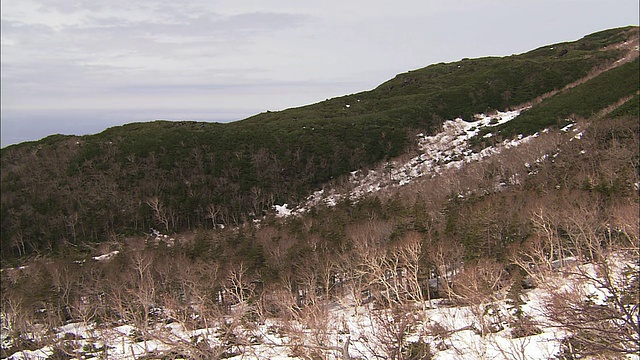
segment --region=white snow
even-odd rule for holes
[[[513,307],[503,300],[465,306],[451,307],[436,299],[427,304],[417,304],[413,315],[418,315],[420,319],[408,338],[413,341],[422,339],[429,343],[435,359],[550,359],[560,352],[560,342],[567,332],[545,321],[543,308],[549,289],[547,285],[526,292],[520,308],[542,331],[538,334],[513,339],[509,320],[513,317]],[[322,189],[309,196],[304,204],[292,210],[288,204],[274,205],[275,217],[282,218],[300,214],[317,205],[334,206],[343,199],[357,200],[368,194],[378,192],[386,188],[403,186],[423,176],[434,176],[445,169],[461,167],[471,162],[479,161],[529,141],[540,134],[503,141],[474,153],[468,141],[484,129],[508,122],[517,117],[524,108],[490,115],[479,114],[472,123],[459,119],[445,121],[440,132],[431,136],[417,134],[419,153],[405,162],[393,161],[385,164],[376,170],[351,172],[349,178],[351,189],[347,194],[341,194],[333,189]],[[162,336],[141,341],[134,335],[138,330],[130,324],[98,329],[93,325],[82,323],[70,323],[56,329],[55,336],[62,340],[68,333],[77,336],[70,342],[79,349],[86,345],[109,346],[108,357],[112,359],[134,359],[156,350],[161,351],[171,349],[171,345],[159,340],[171,338],[175,342],[190,342],[198,338],[218,345],[217,327],[188,330],[180,323],[174,322],[152,329]],[[350,339],[350,357],[373,358],[387,345],[378,341],[381,312],[373,309],[371,305],[357,306],[351,297],[345,296],[327,303],[328,328],[327,345],[337,349]],[[255,324],[250,329],[242,328],[238,330],[261,339],[261,343],[244,346],[243,353],[230,359],[282,359],[303,358],[293,356],[292,349],[296,341],[310,341],[313,337],[313,329],[305,328],[303,324],[289,323],[288,327],[299,329],[300,340],[290,334],[271,331],[281,325],[277,319],[268,319],[262,324]],[[37,350],[24,350],[11,355],[8,359],[46,359],[54,353],[50,345]],[[598,304],[603,304],[609,293],[596,283],[581,283],[589,297]],[[560,262],[553,262],[553,268],[558,271],[566,266],[572,266],[591,275],[596,273],[594,266],[576,264],[576,259],[567,258]],[[573,286],[572,277],[556,276],[549,283],[561,288]],[[502,328],[494,333],[482,334],[476,330],[484,323],[498,324]],[[573,123],[563,127],[561,131],[577,133],[570,139],[581,139],[583,133]],[[105,261],[120,253],[116,250],[92,259],[98,261]],[[444,330],[444,335],[436,335],[426,330],[437,326]],[[156,240],[169,241],[168,236],[152,230]],[[496,137],[489,131],[481,137],[492,142]],[[545,161],[550,155],[542,155],[535,163]],[[507,181],[516,184],[519,180],[515,177]],[[532,168],[536,164],[524,163],[525,167]],[[336,350],[334,355],[337,359],[341,354]],[[492,311],[477,311],[483,307]],[[3,328],[3,347],[6,333]]]
[[[531,318],[534,324],[540,328],[541,333],[517,338],[512,337],[511,328],[515,307],[502,300],[464,306],[446,306],[442,299],[431,300],[431,305],[424,310],[418,303],[411,314],[419,316],[416,325],[407,336],[408,341],[424,340],[429,343],[435,359],[548,359],[559,353],[561,340],[567,332],[546,322],[542,311],[549,287],[543,286],[525,292],[520,310]],[[56,332],[58,339],[72,334],[77,338],[70,343],[78,349],[92,345],[96,347],[109,346],[109,359],[134,359],[154,351],[168,351],[172,345],[159,339],[169,339],[172,334],[174,343],[181,341],[189,343],[197,339],[205,339],[211,344],[218,344],[216,327],[188,331],[180,324],[175,322],[155,328],[158,335],[143,342],[135,338],[136,328],[128,324],[100,330],[82,323],[71,323],[58,328]],[[348,338],[350,342],[349,352],[352,357],[360,356],[364,359],[373,359],[386,345],[380,336],[380,321],[391,314],[367,305],[356,306],[350,296],[328,303],[326,345],[336,349],[334,355],[337,359],[340,355],[339,350]],[[270,329],[285,328],[277,319],[268,319],[262,324],[257,324],[249,329],[241,327],[237,331],[261,339],[259,343],[239,347],[242,353],[229,359],[303,359],[292,355],[292,345],[301,342],[313,348],[314,330],[294,321],[288,324],[289,329],[297,329],[296,334],[275,332]],[[20,351],[7,359],[47,359],[53,352],[50,345],[34,351]],[[595,294],[596,302],[607,295],[597,284],[585,283],[584,287],[588,294]],[[548,281],[557,286],[573,286],[572,278],[558,274]],[[481,334],[479,331],[483,324],[499,325],[498,331]],[[596,273],[592,265],[585,265],[581,268],[588,273]],[[442,328],[440,333],[428,329]],[[97,351],[96,358],[102,355]]]
[[[315,192],[307,198],[305,202],[293,209],[288,209],[287,204],[274,206],[276,217],[285,217],[305,213],[312,207],[322,205],[333,207],[339,202],[346,199],[356,201],[369,194],[378,192],[390,187],[398,187],[406,185],[418,178],[425,176],[435,176],[444,170],[454,168],[460,168],[466,164],[480,161],[499,153],[504,149],[515,147],[527,142],[540,135],[537,133],[527,137],[518,136],[516,139],[506,140],[493,146],[489,146],[476,153],[470,147],[469,139],[479,135],[481,130],[497,126],[515,119],[527,107],[504,112],[498,111],[492,115],[481,114],[474,116],[475,121],[467,122],[460,118],[445,121],[442,126],[442,130],[435,135],[427,136],[421,133],[417,135],[419,154],[405,162],[392,161],[385,164],[379,169],[365,172],[358,170],[350,173],[349,179],[352,189],[345,195],[332,190],[327,191],[323,189]],[[495,137],[489,132],[481,137],[488,139]]]
[[[571,123],[567,125],[561,129],[561,131],[566,132],[568,132],[575,124],[576,123]]]
[[[291,215],[291,211],[292,210],[288,209],[288,204],[284,204],[282,205],[274,205],[274,208],[276,212],[276,217],[286,217]]]
[[[98,261],[102,261],[107,260],[118,254],[119,252],[120,251],[116,250],[102,255],[93,257],[92,259]]]

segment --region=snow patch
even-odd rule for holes
[[[284,204],[282,205],[274,205],[274,208],[276,212],[276,217],[280,218],[283,217],[287,217],[291,215],[291,211],[292,210],[288,209],[288,204]]]
[[[108,260],[119,253],[118,249],[114,251],[110,252],[109,253],[98,256],[93,257],[92,259],[98,261],[103,261]]]
[[[504,141],[475,153],[471,148],[470,139],[479,135],[482,130],[497,126],[508,122],[514,119],[524,110],[529,108],[525,108],[502,112],[498,111],[492,115],[482,114],[474,115],[474,121],[468,122],[460,118],[445,121],[440,132],[431,136],[421,133],[417,135],[419,154],[408,161],[403,163],[392,161],[384,165],[383,169],[364,172],[360,170],[350,172],[349,183],[353,186],[348,194],[340,194],[333,191],[319,190],[310,195],[303,204],[294,209],[288,209],[287,204],[274,206],[276,217],[285,217],[305,213],[312,207],[321,205],[332,206],[343,200],[356,201],[369,194],[378,192],[386,188],[404,186],[423,176],[434,176],[447,169],[460,168],[468,163],[477,162],[499,153],[504,149],[518,146],[540,135],[537,133],[527,137],[520,135],[515,139]],[[494,137],[493,133],[489,132],[482,137],[489,138]]]

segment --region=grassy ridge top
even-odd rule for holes
[[[637,93],[640,87],[640,64],[637,58],[636,60],[606,72],[588,81],[582,85],[570,89],[554,96],[529,110],[524,112],[513,121],[505,124],[499,130],[504,135],[511,136],[515,134],[529,135],[546,127],[565,124],[566,119],[579,117],[588,118],[596,114],[601,110],[623,98]],[[618,110],[618,115],[624,115],[626,107]],[[632,107],[635,102],[637,110],[637,100],[625,106]]]
[[[147,233],[152,226],[168,232],[212,226],[217,223],[238,224],[260,215],[275,203],[294,202],[315,189],[350,172],[402,154],[411,145],[415,132],[433,132],[445,119],[459,116],[468,119],[475,113],[517,106],[584,77],[595,68],[608,66],[626,54],[612,45],[637,37],[638,27],[630,27],[595,33],[577,41],[546,46],[523,54],[500,58],[467,59],[447,64],[442,63],[401,74],[372,90],[328,100],[316,104],[275,112],[262,113],[241,121],[225,124],[184,121],[179,122],[159,121],[148,123],[134,123],[108,129],[99,134],[79,137],[56,135],[34,142],[19,144],[2,149],[2,240],[2,258],[35,252],[56,250],[60,243],[80,244],[85,241],[98,241],[114,235]],[[533,128],[545,125],[544,121],[564,116],[564,112],[589,115],[623,97],[637,94],[637,61],[603,74],[569,92],[552,97],[525,114],[541,118],[519,122]],[[602,90],[606,89],[606,96],[581,101]]]
[[[349,118],[357,119],[367,115],[374,115],[379,118],[394,118],[405,119],[414,124],[420,123],[414,115],[420,115],[430,121],[433,115],[443,118],[463,117],[468,119],[474,114],[490,109],[500,109],[526,102],[545,92],[560,88],[573,80],[583,77],[596,65],[618,58],[621,52],[614,49],[603,51],[598,50],[630,38],[638,28],[630,27],[603,31],[585,37],[577,41],[545,46],[523,54],[500,58],[494,57],[475,59],[464,59],[458,62],[437,64],[401,74],[372,90],[328,100],[320,103],[278,112],[261,113],[237,124],[269,123],[276,122],[281,124],[293,120],[318,120]]]

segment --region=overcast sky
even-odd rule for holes
[[[587,34],[609,28],[638,24],[639,0],[487,0],[410,0],[339,0],[308,1],[294,0],[163,1],[159,0],[1,0],[1,146],[59,133],[80,135],[99,132],[109,127],[130,122],[157,119],[219,121],[233,121],[267,110],[277,110],[316,102],[333,97],[370,89],[398,73],[440,62],[456,61],[462,58],[521,53],[546,44],[575,40]]]

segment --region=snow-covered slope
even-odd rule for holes
[[[54,334],[30,334],[34,340],[49,337],[50,345],[34,350],[25,350],[14,353],[7,359],[49,359],[63,348],[70,356],[83,359],[135,359],[143,357],[150,359],[170,358],[181,359],[199,349],[214,349],[219,346],[226,349],[223,357],[233,359],[303,359],[318,350],[334,359],[364,359],[387,358],[395,336],[402,333],[402,342],[416,346],[428,344],[427,350],[433,359],[557,359],[566,349],[565,339],[569,333],[550,318],[548,307],[554,293],[580,294],[584,299],[577,300],[591,301],[605,310],[609,305],[607,300],[617,288],[599,281],[598,267],[592,264],[574,263],[544,275],[545,282],[535,289],[525,290],[517,295],[519,301],[501,291],[491,298],[471,304],[455,306],[443,299],[406,304],[401,310],[377,309],[372,304],[356,304],[352,297],[346,296],[310,308],[309,313],[290,320],[268,318],[252,324],[241,320],[249,307],[243,303],[234,305],[229,314],[213,321],[209,327],[190,330],[181,322],[171,318],[163,309],[157,309],[158,314],[172,320],[157,322],[146,335],[130,324],[108,327],[91,323],[75,322],[56,328]],[[609,276],[611,281],[623,283],[631,278],[629,274],[639,271],[637,263],[625,256],[612,256]],[[11,346],[12,339],[3,328],[3,348]],[[624,359],[640,359],[637,354],[628,354]],[[232,327],[232,342],[224,330]],[[633,310],[637,318],[637,306]]]
[[[382,165],[377,169],[366,171],[357,170],[351,173],[349,180],[351,187],[345,194],[333,189],[316,191],[306,199],[304,203],[293,209],[289,209],[287,204],[274,206],[278,218],[303,213],[315,206],[322,205],[333,206],[345,198],[355,201],[364,196],[390,188],[404,186],[419,178],[426,176],[432,177],[447,169],[459,168],[468,163],[480,161],[499,153],[506,149],[518,146],[538,136],[537,133],[527,137],[520,136],[515,139],[502,141],[493,146],[489,146],[476,153],[471,146],[471,139],[478,136],[483,129],[488,129],[513,120],[527,107],[504,112],[498,111],[492,114],[480,114],[475,116],[475,121],[467,122],[460,118],[445,121],[440,132],[430,136],[423,134],[417,134],[418,154],[407,161],[394,160]],[[494,134],[485,131],[483,138],[490,138]]]
[[[247,301],[234,304],[229,310],[207,320],[207,325],[194,327],[192,322],[181,320],[169,309],[153,308],[154,316],[161,318],[142,333],[134,324],[123,322],[109,325],[75,322],[56,328],[53,332],[21,334],[39,344],[49,344],[33,350],[23,350],[12,354],[8,359],[45,359],[53,357],[63,348],[69,356],[86,359],[187,358],[186,354],[224,349],[224,353],[215,355],[233,359],[304,359],[324,356],[333,359],[360,359],[393,358],[387,352],[392,351],[391,342],[400,338],[405,347],[413,347],[416,352],[427,351],[432,359],[544,359],[561,358],[571,344],[566,340],[572,334],[549,315],[554,294],[573,294],[579,303],[594,304],[601,309],[609,307],[617,285],[629,283],[639,270],[637,260],[615,255],[609,258],[606,282],[601,277],[603,266],[580,262],[573,257],[552,261],[548,272],[538,279],[539,287],[522,291],[514,296],[507,293],[508,286],[487,298],[470,301],[439,299],[431,301],[409,301],[395,308],[386,308],[363,302],[347,294],[329,299],[318,298],[318,302],[292,312],[291,318],[258,318],[256,309]],[[367,172],[357,171],[351,174],[347,190],[342,192],[332,189],[317,191],[298,207],[290,210],[286,204],[274,206],[277,214],[282,217],[299,215],[318,205],[332,206],[344,199],[355,201],[376,192],[399,188],[422,178],[430,177],[480,161],[538,138],[539,134],[498,142],[479,151],[472,150],[471,139],[481,135],[486,139],[492,137],[491,128],[516,118],[523,109],[478,116],[472,123],[457,119],[446,121],[439,133],[429,136],[420,133],[417,137],[417,152],[407,160],[395,160]],[[583,133],[577,125],[572,124],[560,130],[568,135],[568,141],[581,140]],[[2,337],[4,348],[10,348],[16,340],[3,320]],[[106,262],[119,253],[114,251],[92,259]],[[155,241],[174,241],[165,235],[155,232]],[[631,317],[638,318],[638,306],[629,305]],[[542,161],[557,154],[550,151],[537,160]],[[534,173],[535,163],[521,165]],[[636,354],[628,354],[627,359],[640,359]]]

